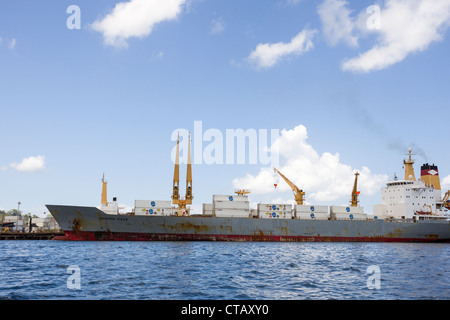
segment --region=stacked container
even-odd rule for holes
[[[213,214],[213,204],[209,203],[204,203],[202,209],[202,215],[208,216],[212,216]]]
[[[294,213],[296,218],[299,219],[327,220],[329,219],[328,206],[305,205],[304,205],[295,205],[294,208]]]
[[[151,200],[135,200],[135,215],[151,215],[149,216],[156,215],[162,215],[167,216],[172,214],[172,210],[171,201]]]
[[[213,195],[213,215],[217,217],[243,217],[247,218],[250,217],[250,211],[248,197],[239,195]]]
[[[257,207],[258,214],[259,218],[274,219],[280,218],[283,219],[292,219],[293,215],[292,214],[292,205],[286,204],[258,204]]]
[[[336,220],[367,220],[367,215],[363,213],[365,212],[364,211],[363,207],[339,206],[331,206],[330,209],[330,215],[331,219]]]

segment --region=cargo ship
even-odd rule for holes
[[[450,206],[450,191],[442,200],[438,171],[435,165],[424,164],[421,169],[421,178],[417,180],[414,174],[411,148],[409,151],[409,158],[404,160],[405,177],[402,181],[396,177],[388,183],[381,193],[381,204],[374,206],[373,215],[364,214],[364,208],[359,205],[357,186],[358,172],[356,172],[350,204],[346,206],[329,206],[304,204],[304,192],[277,170],[280,175],[293,189],[296,205],[279,203],[258,203],[257,208],[251,210],[248,195],[251,191],[242,189],[231,195],[213,195],[211,203],[203,204],[202,214],[191,214],[189,206],[193,201],[190,147],[189,143],[186,182],[186,195],[184,199],[179,198],[179,148],[177,143],[177,148],[173,184],[172,201],[148,200],[135,200],[134,209],[127,213],[120,213],[116,197],[112,202],[107,202],[107,184],[103,177],[102,184],[101,206],[97,207],[56,205],[46,205],[64,232],[64,236],[55,238],[55,240],[116,241],[240,241],[317,242],[450,242],[450,217],[447,210]]]

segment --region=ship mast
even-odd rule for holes
[[[409,153],[407,154],[409,157],[408,161],[405,160],[403,161],[405,170],[405,180],[417,181],[416,180],[413,166],[414,162],[411,157],[413,154],[412,153],[412,149],[410,148],[408,149]]]
[[[107,206],[107,183],[104,179],[104,174],[103,172],[102,183],[102,187],[101,200],[101,204],[105,206]]]

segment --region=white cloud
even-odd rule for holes
[[[218,17],[220,18],[213,19],[211,23],[210,34],[215,35],[222,33],[225,29],[225,23],[223,17]]]
[[[4,39],[5,40],[5,44],[7,47],[7,48],[11,50],[15,48],[17,44],[17,40],[15,38],[9,39],[0,37],[0,43],[2,43]]]
[[[96,21],[90,26],[95,30],[103,34],[105,44],[120,47],[128,47],[127,39],[135,37],[140,38],[150,35],[155,25],[161,22],[173,20],[181,13],[185,0],[130,0],[132,1],[118,3],[112,11],[107,16],[100,20]]]
[[[253,63],[258,67],[263,68],[268,68],[273,66],[283,58],[293,55],[300,55],[314,48],[312,39],[316,31],[305,28],[294,37],[293,37],[289,43],[280,42],[271,44],[270,43],[258,44],[255,50],[249,55],[248,60]]]
[[[384,5],[379,12],[379,28],[369,29],[368,25],[372,17],[366,12],[367,8],[354,17],[350,17],[350,11],[347,7],[347,2],[343,0],[325,0],[319,7],[318,11],[323,24],[323,31],[329,43],[334,45],[340,42],[344,42],[353,47],[357,46],[359,38],[372,32],[376,37],[375,43],[372,48],[352,58],[344,60],[341,67],[343,71],[360,72],[369,72],[384,69],[402,61],[410,54],[421,52],[427,49],[431,43],[437,42],[442,40],[445,32],[450,25],[450,0],[386,0]]]
[[[318,7],[318,13],[323,25],[323,31],[328,43],[333,46],[342,41],[353,47],[358,45],[358,37],[354,34],[356,25],[352,18],[350,16],[351,11],[347,6],[347,2],[343,0],[326,0]]]
[[[164,52],[162,51],[157,51],[159,52],[155,52],[151,55],[150,59],[151,61],[155,61],[163,59],[164,55]]]
[[[446,176],[446,177],[442,179],[441,188],[443,191],[448,190],[450,190],[450,175]]]
[[[10,164],[10,167],[18,171],[32,172],[41,171],[45,169],[45,156],[40,155],[38,156],[31,156],[27,158],[25,158],[19,163],[14,163]]]
[[[295,5],[301,2],[303,0],[286,0],[286,4],[291,5]]]
[[[278,169],[290,180],[306,193],[306,199],[309,203],[333,201],[340,198],[350,197],[353,184],[355,171],[360,172],[358,187],[362,195],[372,195],[379,191],[382,186],[389,179],[387,175],[372,174],[369,168],[363,167],[357,170],[349,165],[341,163],[339,155],[326,152],[320,155],[307,141],[307,130],[302,124],[291,130],[282,130],[280,137],[271,147],[272,150],[279,150],[280,160],[285,158],[285,165]],[[287,191],[291,190],[285,181],[273,172],[273,168],[262,168],[257,175],[248,174],[244,177],[238,178],[233,181],[234,188],[249,188],[253,194],[265,194],[274,193],[274,183],[280,191]]]
[[[16,39],[14,38],[12,39],[8,42],[8,48],[10,49],[14,49],[17,43]]]

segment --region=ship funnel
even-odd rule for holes
[[[433,165],[426,163],[421,166],[421,179],[427,186],[431,186],[435,189],[437,190],[441,190],[440,181],[438,170],[438,167],[433,164]]]

